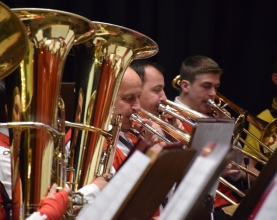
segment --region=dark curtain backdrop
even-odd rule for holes
[[[152,38],[159,46],[159,53],[150,59],[163,66],[165,70],[165,91],[169,99],[173,100],[179,92],[171,87],[171,80],[178,74],[181,63],[187,56],[199,54],[208,56],[214,59],[224,70],[219,91],[241,107],[252,113],[256,114],[271,104],[271,100],[277,92],[276,88],[271,80],[270,63],[273,57],[277,56],[277,1],[257,0],[178,0],[106,0],[33,0],[4,0],[3,2],[12,8],[43,8],[61,10],[81,15],[91,20],[105,22],[123,26],[140,32]],[[66,68],[67,71],[74,68]]]

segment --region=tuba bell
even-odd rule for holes
[[[13,219],[24,219],[30,215],[36,209],[48,186],[54,181],[62,188],[65,184],[65,171],[63,149],[61,145],[63,134],[58,131],[57,114],[59,93],[64,63],[68,53],[73,45],[83,42],[93,37],[95,28],[94,24],[84,17],[66,12],[46,9],[13,9],[13,11],[20,19],[23,23],[28,34],[28,50],[24,58],[17,69],[4,78],[6,86],[8,113],[8,121],[7,125],[10,129],[11,160],[12,174],[13,208]],[[57,169],[59,174],[59,179],[51,180],[53,169]],[[54,154],[61,155],[58,164],[52,164]]]
[[[26,30],[23,24],[17,16],[4,4],[0,1],[0,60],[0,79],[1,79],[10,74],[14,70],[16,69],[27,52],[28,38]]]
[[[151,39],[140,33],[130,29],[116,25],[98,22],[94,22],[97,28],[96,34],[91,40],[73,47],[73,52],[76,58],[77,75],[75,91],[74,114],[74,122],[66,121],[66,126],[73,128],[71,142],[69,163],[70,169],[75,171],[69,175],[69,181],[72,185],[74,191],[88,184],[97,176],[104,176],[108,178],[111,176],[110,169],[112,165],[112,156],[115,151],[115,143],[117,138],[112,135],[112,140],[104,131],[110,131],[111,120],[115,101],[121,80],[126,69],[133,59],[137,59],[150,57],[156,54],[158,50],[157,44]],[[104,149],[107,139],[108,136],[109,147]],[[96,132],[92,132],[93,128],[98,128]]]

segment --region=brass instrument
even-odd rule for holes
[[[73,44],[77,44],[92,38],[94,34],[95,26],[92,22],[81,16],[61,11],[42,9],[13,9],[13,11],[20,19],[24,25],[25,29],[28,34],[28,50],[24,58],[17,69],[4,78],[6,86],[8,113],[8,121],[7,125],[10,129],[12,180],[13,201],[18,203],[13,203],[13,219],[24,219],[30,215],[37,207],[47,188],[51,183],[51,179],[53,173],[58,172],[58,177],[54,180],[61,187],[65,186],[66,179],[64,179],[66,168],[64,150],[62,144],[63,135],[59,130],[57,123],[57,114],[59,94],[63,68],[66,57]],[[53,155],[57,155],[57,160],[53,160]],[[62,102],[60,106],[62,109]]]
[[[73,190],[76,190],[91,182],[96,176],[103,176],[109,179],[112,175],[110,169],[112,165],[112,156],[115,151],[115,144],[117,137],[113,135],[111,139],[108,139],[108,147],[104,149],[107,139],[97,132],[91,132],[86,128],[98,128],[106,132],[109,137],[110,125],[113,113],[114,104],[121,80],[127,67],[128,67],[132,60],[137,59],[150,57],[156,54],[158,50],[157,44],[151,39],[140,33],[130,29],[116,25],[98,22],[94,22],[98,28],[95,37],[85,43],[74,46],[73,51],[75,55],[78,70],[75,91],[76,91],[74,104],[75,114],[74,122],[66,122],[66,126],[74,128],[71,140],[70,159],[69,157],[70,168],[76,171],[70,175],[69,181],[73,186]]]
[[[137,114],[143,118],[146,118],[151,120],[157,124],[167,133],[179,141],[184,142],[185,145],[188,145],[190,140],[190,135],[180,130],[175,128],[175,127],[168,123],[158,117],[147,111],[143,109],[141,109],[141,111],[137,113]]]
[[[259,139],[254,135],[246,129],[242,127],[241,129],[240,125],[241,121],[237,120],[238,124],[236,127],[239,128],[238,133],[244,132],[256,141],[257,141],[264,151],[262,152],[266,151],[268,153],[263,153],[263,154],[258,151],[246,141],[239,137],[238,140],[239,140],[250,148],[262,158],[263,160],[268,161],[268,158],[274,151],[264,143],[265,139],[275,135],[275,129],[277,125],[277,120],[273,120],[270,124],[262,120],[257,117],[252,115],[232,102],[221,94],[217,92],[217,96],[218,104],[215,104],[215,102],[211,100],[208,100],[208,103],[214,108],[219,111],[227,117],[230,118],[231,116],[227,114],[226,113],[222,108],[221,105],[224,104],[224,106],[228,106],[240,115],[240,117],[243,117],[243,120],[247,120],[247,121],[255,126],[261,133],[261,138]]]
[[[228,105],[235,111],[240,114],[236,121],[235,125],[234,138],[234,143],[231,149],[238,151],[243,154],[253,159],[262,164],[265,164],[268,158],[257,150],[243,139],[240,135],[242,131],[249,135],[263,147],[269,151],[269,152],[273,152],[272,149],[268,148],[261,140],[263,140],[263,134],[260,140],[247,130],[243,127],[245,120],[247,120],[260,130],[264,134],[268,136],[272,135],[272,132],[269,132],[271,126],[276,126],[277,120],[272,121],[270,124],[266,123],[260,119],[248,113],[246,115],[246,111],[242,109],[229,100],[225,97],[218,93],[217,94],[217,99],[219,103],[217,104],[212,100],[207,100],[211,107],[219,111],[228,118],[232,117],[222,109]],[[234,146],[238,140],[249,147],[262,158],[262,160],[247,152]],[[184,111],[182,111],[182,108],[179,108],[180,105],[170,101],[168,104],[172,106],[183,114],[184,114],[193,119],[193,115],[187,113],[188,109],[186,107]],[[178,75],[172,80],[172,85],[175,89],[179,90],[180,86],[180,75]],[[250,173],[251,175],[256,176],[254,173]],[[199,113],[199,114],[201,118],[201,113]]]
[[[161,134],[156,130],[149,125],[142,122],[142,121],[138,115],[134,113],[130,116],[130,120],[135,121],[133,122],[138,122],[140,124],[146,129],[152,133],[152,134],[157,135],[158,138],[166,142],[167,143],[171,143],[171,141],[169,140]],[[133,130],[135,129],[131,129],[131,132],[134,132],[136,137],[137,136],[139,135],[138,133],[140,132]]]
[[[26,30],[23,24],[17,16],[4,4],[0,1],[0,31],[1,35],[0,40],[0,79],[1,79],[10,74],[14,70],[16,69],[25,55],[27,51],[28,45],[28,38]]]

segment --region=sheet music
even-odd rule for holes
[[[78,216],[78,219],[112,219],[113,217],[135,185],[151,161],[151,158],[147,156],[139,151],[135,151],[133,155],[129,159],[116,174],[105,187],[98,197],[95,200],[92,204],[87,205],[83,208]]]
[[[167,205],[164,211],[161,215],[159,219],[161,220],[172,219],[184,219],[196,201],[201,192],[207,182],[215,171],[219,164],[221,159],[225,156],[228,151],[228,147],[217,144],[212,153],[207,157],[198,156],[191,167],[186,175],[181,182],[179,186],[174,194],[172,199]]]
[[[275,220],[277,215],[276,200],[277,202],[277,176],[276,174],[273,181],[270,185],[271,188],[268,195],[266,197],[260,209],[254,219],[257,220]]]

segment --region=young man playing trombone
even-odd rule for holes
[[[184,105],[195,111],[199,112],[206,115],[210,114],[211,107],[208,103],[208,99],[214,100],[216,96],[217,90],[220,85],[220,78],[223,71],[222,70],[215,61],[207,57],[198,55],[189,57],[183,61],[180,71],[180,95],[175,98],[175,102],[179,104]],[[238,180],[240,177],[240,171],[232,168],[234,167],[228,163],[225,169],[220,176],[226,177],[234,181]],[[215,208],[230,204],[226,200],[216,195],[215,202]],[[225,187],[224,194],[231,198],[233,200],[237,201],[231,194],[231,190]],[[242,159],[241,155],[235,154],[234,160],[240,164]],[[217,117],[222,117],[219,112]]]

